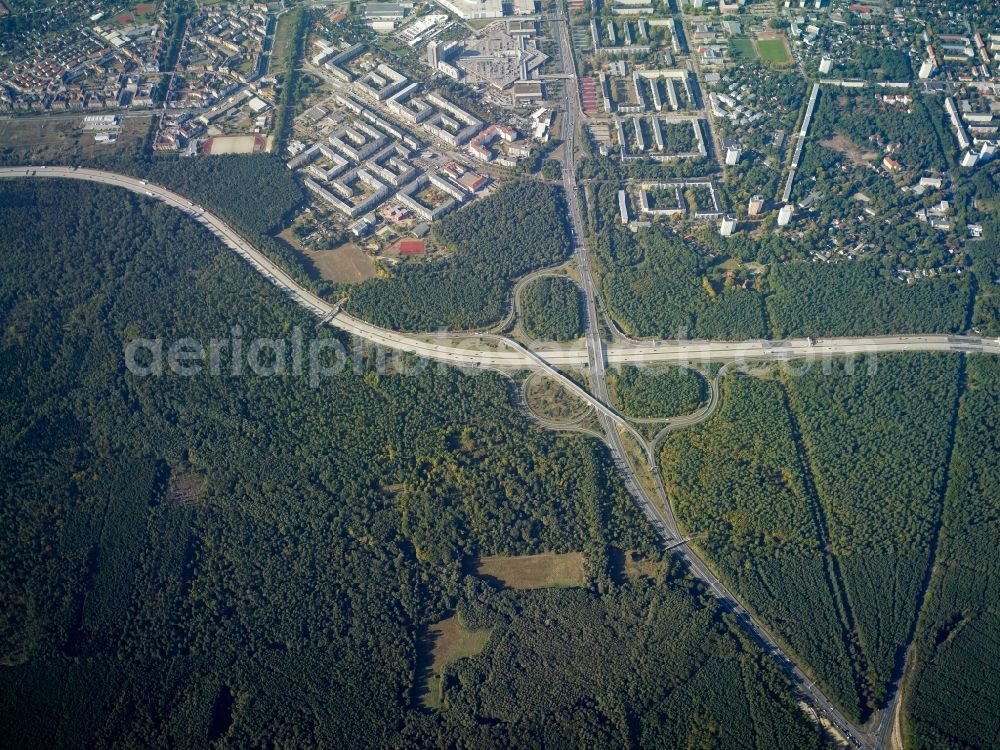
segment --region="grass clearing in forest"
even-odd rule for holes
[[[518,589],[557,588],[583,586],[585,581],[583,554],[574,552],[561,554],[549,553],[513,557],[509,556],[492,556],[479,558],[471,564],[471,572],[480,577],[493,578],[505,586]]]
[[[441,704],[444,670],[451,664],[461,659],[478,655],[485,647],[494,628],[485,628],[473,630],[464,626],[456,614],[428,627],[421,644],[425,666],[424,685],[419,696],[421,704],[428,708],[439,708]]]
[[[866,166],[871,162],[876,160],[879,156],[877,152],[866,149],[860,148],[849,138],[843,134],[837,133],[832,137],[819,141],[820,145],[838,152],[844,155],[851,161],[854,166]]]
[[[366,254],[364,250],[353,243],[346,243],[330,250],[318,250],[302,247],[295,243],[300,252],[315,269],[322,279],[335,283],[345,283],[349,284],[358,283],[377,276],[375,264],[371,257]]]
[[[624,581],[633,581],[643,578],[656,578],[661,569],[658,561],[638,550],[623,550],[611,547],[610,554],[611,562],[616,580],[620,583]]]
[[[164,502],[168,505],[195,505],[199,503],[204,493],[206,484],[204,477],[193,472],[180,469],[171,469],[164,496]]]

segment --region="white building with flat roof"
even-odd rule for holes
[[[794,209],[793,205],[789,203],[782,206],[778,215],[778,226],[786,226],[790,223]]]
[[[502,0],[435,0],[437,4],[463,19],[477,19],[498,18],[504,15]]]

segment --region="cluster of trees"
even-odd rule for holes
[[[631,179],[645,179],[650,180],[689,177],[702,177],[715,170],[714,163],[701,158],[687,159],[679,159],[662,163],[640,159],[623,162],[619,158],[605,157],[597,154],[580,158],[578,165],[578,176],[583,179],[598,180],[620,183]],[[688,131],[693,134],[689,127]]]
[[[569,278],[547,276],[530,281],[521,292],[521,305],[522,321],[528,335],[535,339],[544,340],[567,341],[578,337],[583,332],[583,297],[576,283]]]
[[[694,152],[697,147],[697,140],[693,128],[690,123],[656,122],[656,126],[661,128],[665,153],[687,153]],[[697,121],[694,127],[701,127]]]
[[[193,4],[186,0],[176,0],[168,4],[164,13],[168,26],[160,56],[159,64],[162,71],[172,71],[176,63],[182,42],[187,20],[193,9]],[[166,76],[161,87],[166,83]]]
[[[973,248],[973,264],[977,284],[976,299],[972,322],[974,327],[989,336],[1000,336],[1000,216],[995,217],[991,216],[983,224],[984,236]]]
[[[372,353],[359,352],[356,365],[313,383],[293,368],[276,377],[230,374],[226,344],[220,375],[141,377],[126,369],[122,349],[136,337],[223,339],[286,336],[298,325],[310,336],[332,337],[193,222],[176,212],[109,187],[43,182],[0,185],[0,309],[6,328],[0,355],[0,404],[7,428],[0,433],[0,542],[5,562],[0,637],[3,732],[16,746],[166,744],[375,746],[560,744],[677,746],[698,742],[741,748],[750,735],[797,747],[817,746],[820,736],[795,707],[784,676],[688,578],[663,562],[659,579],[617,583],[608,566],[610,544],[658,558],[652,534],[630,501],[603,448],[583,438],[557,436],[537,429],[514,407],[512,383],[494,373],[467,377],[447,368],[413,366],[408,374],[376,370]],[[418,632],[457,607],[470,622],[487,619],[497,628],[484,654],[452,665],[444,710],[425,714],[410,703],[416,689]],[[496,591],[463,573],[463,556],[583,550],[588,559],[589,585],[577,591]]]
[[[543,178],[553,181],[561,179],[562,173],[562,166],[561,162],[555,159],[547,159],[542,162],[540,169],[540,173]]]
[[[794,238],[784,233],[770,232],[759,234],[751,234],[745,231],[739,231],[728,237],[722,237],[718,232],[718,228],[715,224],[707,225],[695,230],[698,243],[705,251],[719,256],[732,258],[745,263],[771,264],[808,257],[809,248],[822,241],[819,237],[820,232],[808,233],[802,238]]]
[[[460,329],[480,327],[499,320],[507,309],[512,284],[516,278],[536,269],[556,264],[566,257],[570,249],[562,195],[557,188],[534,181],[520,181],[506,184],[490,196],[445,217],[434,228],[435,239],[453,252],[447,258],[423,263],[407,263],[399,267],[390,280],[373,279],[351,289],[348,305],[350,311],[373,323],[403,330],[430,330],[441,327]]]
[[[958,748],[994,746],[1000,733],[997,699],[1000,692],[1000,674],[988,665],[1000,664],[1000,560],[997,549],[997,524],[1000,519],[1000,449],[996,437],[1000,432],[1000,364],[994,358],[974,357],[968,362],[967,387],[962,398],[935,566],[919,622],[914,647],[916,670],[904,689],[907,743],[914,748]]]
[[[869,335],[895,333],[956,332],[965,328],[971,302],[971,288],[968,276],[926,278],[911,286],[887,279],[878,264],[864,260],[850,263],[825,264],[811,263],[792,263],[773,267],[767,277],[771,293],[767,300],[767,309],[775,337],[838,335]]]
[[[891,47],[862,45],[857,48],[857,58],[842,60],[838,67],[842,76],[846,78],[862,78],[867,80],[900,82],[910,80],[914,77],[908,56],[897,49]]]
[[[620,408],[627,416],[663,418],[694,412],[707,398],[707,382],[704,376],[691,368],[669,365],[652,368],[625,366],[610,372]]]
[[[598,257],[605,269],[603,282],[610,309],[626,331],[636,336],[675,337],[692,336],[723,339],[754,338],[766,335],[767,327],[762,296],[753,291],[730,286],[718,291],[706,276],[707,262],[703,253],[677,236],[657,228],[642,229],[638,234],[617,230],[609,225],[606,232],[598,237]]]
[[[994,162],[975,172],[968,181],[955,193],[960,223],[972,222],[973,217],[966,207],[973,203],[983,208],[983,213],[975,212],[975,220],[981,223],[983,228],[983,238],[968,245],[977,284],[976,304],[972,324],[986,335],[1000,336],[1000,163]]]
[[[914,101],[905,108],[881,104],[876,99],[878,93],[868,89],[853,91],[824,89],[821,93],[812,124],[811,142],[840,133],[847,137],[860,149],[884,149],[891,144],[898,144],[899,149],[892,155],[909,170],[946,170],[950,164],[942,145],[931,108],[941,109],[939,100],[914,95]],[[881,145],[876,145],[869,140],[870,136],[880,136]]]

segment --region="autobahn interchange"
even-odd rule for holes
[[[494,334],[451,335],[406,333],[375,326],[355,317],[305,288],[218,216],[173,191],[135,177],[99,170],[60,166],[21,166],[0,168],[0,179],[33,178],[70,179],[117,186],[173,206],[199,222],[253,267],[322,322],[383,347],[459,367],[504,370],[541,370],[595,410],[616,466],[621,470],[626,487],[666,545],[736,618],[747,634],[775,658],[803,697],[860,747],[881,747],[889,741],[893,704],[888,705],[873,727],[866,730],[853,725],[785,653],[770,634],[737,599],[684,540],[670,506],[654,454],[656,439],[651,445],[641,437],[633,425],[610,404],[604,365],[642,365],[717,361],[736,364],[766,361],[816,360],[855,355],[871,355],[911,351],[951,352],[1000,355],[1000,339],[941,334],[746,341],[630,341],[605,348],[598,326],[597,289],[590,271],[576,189],[575,165],[572,156],[577,120],[569,114],[564,120],[563,176],[574,239],[574,250],[586,299],[586,346],[545,344],[533,350],[511,339]],[[655,502],[643,488],[622,441],[622,432],[633,436],[645,453],[660,503]],[[564,374],[559,368],[588,366],[593,392],[588,392]],[[553,23],[564,64],[569,43],[564,21]],[[567,94],[567,112],[579,111],[579,100]],[[696,423],[691,421],[675,423],[674,428]],[[707,419],[710,409],[696,421]]]
[[[611,455],[624,480],[626,488],[670,551],[684,562],[690,574],[701,580],[725,609],[731,611],[747,634],[778,660],[778,664],[803,694],[808,695],[814,706],[858,746],[862,743],[856,738],[861,732],[827,698],[790,658],[786,656],[768,632],[739,602],[690,546],[685,543],[660,475],[658,462],[651,446],[640,437],[659,497],[659,504],[644,489],[630,460],[616,423],[601,412],[599,417]],[[551,22],[564,73],[572,73],[572,94],[566,86],[566,104],[563,122],[563,158],[562,163],[565,197],[567,203],[586,306],[586,338],[590,382],[596,399],[610,403],[605,370],[605,354],[600,336],[597,312],[597,290],[591,271],[587,250],[582,241],[584,230],[576,181],[575,144],[578,117],[582,117],[582,108],[576,83],[576,71],[570,38],[565,0],[560,0],[561,18]]]

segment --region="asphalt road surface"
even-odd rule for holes
[[[572,157],[579,103],[574,79],[568,99],[568,113],[564,120],[566,152],[563,175],[574,233],[574,246],[586,297],[587,319],[586,347],[576,344],[561,347],[550,344],[531,350],[510,339],[494,335],[454,336],[460,343],[435,343],[434,338],[394,331],[366,323],[306,289],[216,215],[173,191],[138,178],[99,170],[53,166],[0,167],[0,178],[59,178],[94,182],[120,187],[171,205],[193,217],[289,296],[323,322],[381,346],[461,367],[489,369],[540,369],[596,409],[613,457],[633,498],[669,547],[739,621],[745,631],[776,659],[804,698],[860,747],[880,747],[888,742],[893,703],[867,731],[855,726],[845,718],[810,679],[784,654],[764,627],[756,621],[689,546],[684,543],[666,496],[651,448],[609,403],[604,364],[651,364],[675,362],[722,361],[731,363],[793,360],[797,367],[804,361],[856,355],[922,351],[1000,355],[1000,339],[938,334],[747,341],[740,342],[672,340],[631,342],[605,348],[598,329],[597,292],[581,240],[583,227],[576,190],[575,166]],[[647,495],[630,463],[622,441],[621,432],[631,433],[646,451],[661,500],[657,504]],[[595,393],[589,393],[560,372],[558,367],[588,365]],[[573,70],[567,30],[564,21],[553,24],[565,70]]]

